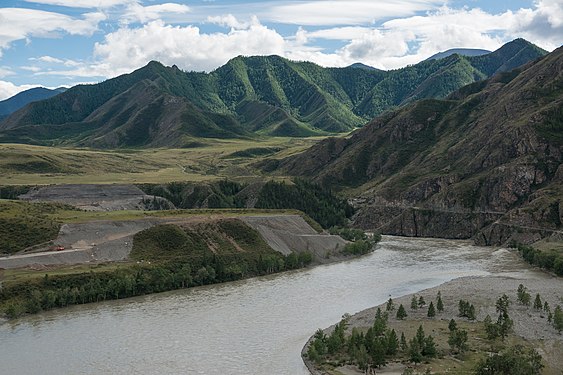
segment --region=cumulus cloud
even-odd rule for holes
[[[122,28],[115,32],[106,35],[105,40],[101,43],[96,43],[94,50],[95,57],[114,69],[115,75],[144,65],[151,60],[157,60],[169,65],[175,64],[183,69],[200,71],[213,69],[225,63],[234,56],[241,55],[261,55],[276,54],[283,55],[285,42],[283,37],[275,31],[257,22],[252,22],[246,29],[233,29],[226,33],[202,33],[199,28],[191,25],[186,27],[168,25],[159,19],[137,28]]]
[[[0,8],[0,58],[2,50],[10,46],[13,41],[25,39],[32,37],[48,37],[56,35],[59,33],[66,33],[74,35],[90,35],[97,30],[98,23],[107,18],[102,12],[93,12],[84,14],[82,19],[75,18],[62,14],[32,9],[14,8]]]

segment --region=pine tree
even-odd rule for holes
[[[387,325],[388,318],[388,314],[386,313],[382,313],[381,309],[379,308],[378,307],[376,314],[373,326],[375,336],[379,336],[383,334],[385,332]]]
[[[548,312],[550,311],[550,307],[547,301],[544,301],[543,308],[544,312]]]
[[[438,312],[443,312],[444,308],[443,303],[441,296],[441,294],[438,295],[437,303],[436,307]]]
[[[395,355],[397,352],[399,345],[399,341],[396,333],[394,329],[390,330],[392,331],[387,331],[387,336],[386,334],[387,342],[387,349],[386,354],[389,355]]]
[[[432,301],[431,301],[428,309],[427,316],[430,317],[430,318],[435,317],[436,313],[434,306]]]
[[[388,298],[390,299],[387,301],[386,307],[386,311],[390,311],[394,310],[395,307],[392,298]]]
[[[424,296],[420,296],[418,302],[419,307],[422,308],[425,304],[426,306],[426,303],[423,297]]]
[[[401,303],[398,309],[396,314],[396,318],[400,320],[404,320],[407,316],[407,314],[402,304]]]
[[[411,300],[411,304],[410,308],[413,310],[417,310],[418,308],[418,304],[417,300],[416,295],[413,295],[413,296]]]
[[[467,315],[467,318],[470,320],[475,320],[476,318],[475,312],[475,308],[473,304],[472,303],[469,307]]]
[[[408,348],[407,342],[403,331],[401,334],[400,343],[400,347],[403,352],[405,352]]]
[[[450,332],[456,330],[457,328],[457,324],[455,320],[453,319],[451,319],[448,325],[448,328]],[[490,317],[489,318],[490,320]]]
[[[560,334],[563,329],[563,312],[560,305],[557,305],[555,309],[554,310],[553,319],[553,323],[555,327]]]
[[[541,298],[539,293],[537,293],[535,298],[533,307],[537,310],[541,310],[542,308],[542,303]]]
[[[435,343],[432,336],[428,335],[430,336],[425,337],[422,352],[421,354],[425,357],[429,358],[433,358],[436,357],[437,352]]]

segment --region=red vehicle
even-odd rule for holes
[[[60,245],[54,245],[49,248],[50,251],[60,251],[65,250],[65,247]]]

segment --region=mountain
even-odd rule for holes
[[[499,71],[507,70],[542,56],[546,52],[520,38],[487,55],[474,57],[454,55],[444,59],[429,61],[389,72],[355,67],[339,68],[324,68],[309,62],[295,62],[276,56],[236,57],[223,66],[210,73],[183,72],[176,67],[166,67],[155,61],[138,70],[95,85],[79,85],[56,97],[29,104],[0,123],[0,142],[15,142],[54,145],[58,144],[104,148],[131,147],[183,147],[202,137],[221,138],[253,137],[257,135],[280,136],[309,136],[350,131],[364,124],[371,118],[391,108],[404,105],[419,98],[443,98],[463,85],[483,79]]]
[[[348,138],[327,138],[302,154],[277,162],[262,162],[264,168],[282,170],[284,174],[313,177],[316,181],[333,188],[347,188],[353,192],[359,210],[354,220],[358,226],[391,234],[461,238],[473,237],[481,244],[500,244],[512,239],[523,242],[562,232],[563,209],[563,46],[541,59],[512,71],[495,74],[492,78],[465,86],[442,100],[430,99],[420,100],[379,116]]]
[[[21,92],[7,99],[0,101],[0,118],[4,118],[14,112],[31,102],[37,101],[49,98],[65,91],[66,88],[49,89],[42,87],[38,87],[27,90]]]
[[[378,70],[378,69],[368,65],[361,63],[358,62],[350,65],[347,67],[356,68],[370,70]]]
[[[459,48],[451,49],[441,52],[435,54],[425,60],[436,60],[448,57],[452,55],[456,54],[464,56],[479,56],[491,53],[491,51],[482,49]]]

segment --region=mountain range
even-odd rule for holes
[[[497,73],[491,78],[465,86],[443,99],[424,99],[383,114],[347,138],[327,138],[301,154],[282,160],[261,161],[263,169],[282,171],[283,175],[307,176],[332,189],[348,188],[359,210],[354,219],[356,226],[398,235],[461,238],[473,237],[481,244],[501,244],[511,240],[528,243],[548,235],[562,235],[563,209],[563,46],[543,58],[508,72]]]
[[[50,89],[42,87],[36,87],[21,92],[7,99],[0,101],[0,119],[4,118],[14,112],[23,107],[31,102],[47,99],[65,91],[66,91],[66,88],[60,87],[62,88]]]
[[[397,70],[385,71],[355,66],[344,68],[323,68],[310,62],[295,62],[276,56],[237,57],[211,73],[183,72],[175,66],[166,67],[155,61],[133,72],[93,85],[78,85],[57,96],[29,104],[9,116],[0,123],[0,142],[11,142],[50,145],[86,146],[100,148],[145,147],[188,147],[197,138],[250,138],[258,136],[291,136],[298,137],[347,132],[363,125],[375,116],[422,98],[442,99],[463,86],[509,70],[545,55],[545,51],[522,39],[517,39],[489,54],[470,57],[454,54],[442,59],[426,61]]]

